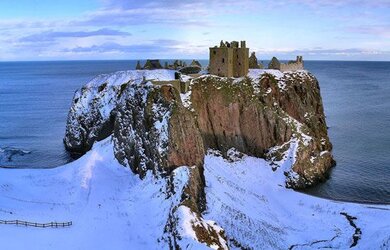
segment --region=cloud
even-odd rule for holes
[[[306,6],[319,8],[322,7],[332,7],[353,6],[378,7],[390,7],[390,1],[388,0],[336,0],[338,1],[332,0],[320,0],[322,1],[314,0],[292,0],[288,1],[284,0],[275,0],[271,2],[278,6],[293,4],[301,4]]]
[[[61,19],[56,17],[41,19],[16,19],[0,20],[0,30],[3,35],[0,39],[0,56],[13,53],[18,54],[22,59],[27,53],[31,57],[39,55],[53,55],[54,51],[63,59],[61,52],[74,56],[85,54],[94,58],[114,58],[118,54],[132,58],[147,57],[151,54],[161,57],[207,57],[208,47],[221,39],[246,39],[249,43],[272,47],[279,46],[277,50],[268,49],[258,50],[265,55],[281,55],[289,58],[295,54],[329,56],[338,56],[387,54],[379,49],[388,49],[389,41],[390,33],[386,11],[390,6],[390,0],[325,0],[321,1],[311,0],[200,0],[196,1],[178,0],[98,0],[102,5],[98,8],[74,17]],[[318,48],[297,50],[296,48],[314,47],[318,46],[337,49]],[[341,49],[349,46],[367,49]],[[290,46],[295,47],[291,49],[281,49]],[[290,35],[295,32],[297,39]],[[177,39],[182,41],[168,40],[162,39]],[[344,39],[335,39],[340,36]]]
[[[119,8],[126,9],[151,8],[169,9],[174,8],[179,9],[183,11],[187,11],[194,7],[202,8],[219,7],[231,8],[237,6],[243,6],[248,5],[255,2],[259,2],[256,0],[243,0],[239,1],[235,0],[200,0],[194,1],[172,0],[163,0],[165,1],[157,0],[146,0],[142,1],[136,0],[105,0],[104,3],[106,8]],[[214,11],[216,10],[211,8],[210,11]]]
[[[82,47],[80,46],[68,49],[64,49],[63,52],[82,53],[107,53],[111,52],[132,53],[147,53],[164,52],[164,53],[175,50],[179,46],[183,44],[182,42],[174,40],[161,39],[159,40],[155,40],[149,41],[145,43],[140,44],[124,45],[117,43],[113,42],[109,42],[97,45],[87,46]]]
[[[99,55],[104,58],[105,56],[114,55],[118,56],[118,58],[129,58],[138,59],[157,58],[161,59],[182,58],[207,58],[208,46],[206,45],[193,44],[183,41],[167,39],[159,39],[155,40],[151,40],[140,43],[129,44],[116,42],[107,42],[85,46],[75,46],[71,48],[65,48],[57,52],[67,57],[94,56]]]
[[[187,26],[195,26],[197,27],[212,26],[216,23],[209,19],[223,14],[230,13],[237,13],[246,10],[250,10],[253,5],[260,6],[257,1],[251,0],[200,0],[196,1],[168,0],[161,1],[155,0],[147,0],[141,1],[131,0],[127,1],[123,0],[105,0],[102,8],[89,14],[82,20],[77,21],[73,24],[86,25],[97,25],[101,24],[121,26],[122,25],[142,25],[147,24],[170,25],[178,27]]]
[[[301,55],[305,58],[315,59],[338,58],[342,58],[346,59],[351,58],[367,58],[376,57],[381,58],[381,57],[385,58],[390,56],[390,50],[374,50],[358,48],[338,49],[323,48],[317,47],[318,48],[306,49],[277,49],[273,50],[265,49],[259,49],[255,52],[262,58],[277,56],[283,59],[291,59],[298,55]]]
[[[383,37],[386,38],[390,38],[390,24],[387,24],[383,25],[364,25],[352,27],[347,28],[347,32],[348,31],[360,34],[365,34]]]
[[[83,19],[73,21],[69,24],[79,26],[94,26],[98,25],[121,26],[137,26],[151,24],[181,26],[202,26],[209,25],[209,22],[207,21],[208,13],[206,10],[199,8],[193,7],[187,10],[183,10],[175,8],[162,8],[155,7],[151,8],[138,8],[126,9],[118,8],[102,9],[86,15]]]
[[[46,31],[31,35],[23,37],[19,39],[19,42],[42,42],[53,41],[60,38],[81,38],[85,37],[104,36],[131,36],[131,33],[112,29],[102,28],[104,29],[100,29],[93,31]]]

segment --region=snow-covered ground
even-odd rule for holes
[[[175,70],[157,69],[155,70],[137,70],[119,71],[107,74],[102,74],[97,76],[87,83],[84,87],[97,87],[104,83],[107,83],[107,86],[118,86],[127,82],[132,81],[136,84],[138,84],[145,80],[151,80],[164,81],[175,80]]]
[[[224,229],[227,237],[234,240],[229,241],[231,248],[249,247],[255,249],[320,249],[324,248],[347,249],[354,243],[354,235],[357,241],[353,249],[390,249],[390,206],[378,205],[355,204],[328,200],[310,196],[285,188],[285,179],[284,172],[290,168],[294,157],[293,150],[294,142],[290,149],[275,171],[272,170],[273,165],[262,159],[246,156],[239,159],[235,157],[228,161],[210,150],[205,159],[205,167],[207,210],[204,215],[205,219],[212,220]],[[358,229],[351,225],[347,216],[357,217],[353,221]]]
[[[0,220],[22,220],[41,223],[54,221],[61,222],[73,221],[73,226],[65,228],[39,228],[0,224],[0,249],[168,249],[167,234],[165,229],[169,215],[173,213],[177,220],[176,228],[182,239],[181,245],[190,249],[200,249],[206,247],[195,240],[196,236],[191,227],[194,223],[206,223],[223,229],[231,247],[251,247],[255,249],[308,249],[332,247],[342,249],[349,248],[353,243],[353,236],[360,237],[354,249],[388,249],[390,242],[390,206],[353,204],[331,201],[310,196],[285,188],[283,172],[291,167],[294,156],[294,149],[290,148],[276,171],[272,171],[272,167],[266,160],[246,156],[239,158],[231,151],[232,158],[228,161],[210,150],[205,159],[205,169],[207,209],[204,215],[205,220],[200,220],[185,206],[179,205],[183,187],[187,183],[189,171],[187,167],[176,168],[173,180],[175,192],[171,191],[164,178],[156,178],[149,174],[142,181],[128,169],[120,165],[114,157],[112,142],[109,138],[95,144],[92,150],[79,159],[69,164],[53,169],[0,169]],[[346,215],[356,217],[351,220],[361,232],[351,225]]]
[[[173,181],[175,188],[174,193],[170,192],[165,179],[161,178],[157,179],[149,173],[142,181],[128,169],[119,164],[113,155],[113,146],[110,138],[95,144],[92,150],[79,159],[69,164],[53,169],[0,169],[0,220],[21,220],[40,223],[53,222],[65,222],[72,221],[73,225],[66,228],[39,228],[0,224],[0,249],[99,249],[160,249],[167,248],[166,237],[164,231],[168,216],[174,206],[179,204],[181,197],[181,190],[188,180],[188,167],[181,167],[176,169]],[[198,243],[192,239],[194,233],[184,225],[188,224],[187,219],[193,219],[191,214],[181,214],[187,207],[180,206],[178,210],[179,223],[183,224],[182,238]]]

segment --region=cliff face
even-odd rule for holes
[[[296,188],[302,188],[322,180],[333,163],[318,82],[314,76],[305,71],[280,73],[272,70],[251,70],[246,78],[226,78],[209,75],[201,76],[191,80],[189,93],[180,96],[174,87],[169,85],[155,86],[148,79],[161,80],[173,80],[175,71],[165,70],[155,71],[131,71],[102,76],[96,78],[76,93],[69,113],[64,142],[68,150],[81,153],[90,149],[94,142],[112,135],[115,158],[143,179],[150,170],[155,177],[165,179],[171,190],[175,190],[175,169],[184,166],[189,169],[188,179],[181,195],[181,199],[173,208],[167,223],[168,238],[172,247],[180,237],[177,232],[177,224],[180,224],[180,211],[188,209],[193,217],[191,224],[198,241],[210,245],[225,246],[225,237],[223,232],[202,219],[202,213],[206,207],[205,192],[205,181],[203,163],[206,149],[216,149],[229,159],[232,151],[267,159],[276,170],[280,161],[291,157],[291,165],[289,169],[283,168],[286,186]]]
[[[297,175],[286,174],[294,177],[287,180],[289,186],[300,188],[313,184],[324,179],[328,170],[333,164],[331,153],[331,143],[329,142],[318,82],[314,76],[305,71],[281,73],[273,70],[251,70],[247,77],[234,79],[214,76],[202,76],[191,80],[191,92],[186,95],[186,107],[183,106],[180,96],[171,86],[154,86],[146,79],[173,80],[174,71],[161,70],[159,71],[136,71],[122,72],[97,78],[76,92],[68,118],[67,128],[64,140],[66,146],[70,151],[83,153],[89,149],[94,141],[102,139],[113,133],[115,148],[115,155],[122,164],[127,166],[142,177],[149,169],[156,173],[168,173],[177,167],[184,165],[191,166],[195,165],[201,168],[205,149],[212,148],[226,153],[232,147],[245,154],[271,159],[281,157],[281,152],[291,140],[298,141],[300,146],[297,151],[297,157],[292,169]],[[274,149],[280,145],[279,151]]]
[[[117,105],[117,96],[119,96],[120,90],[120,86],[108,86],[103,82],[98,86],[85,86],[83,87],[75,93],[70,111],[69,112],[64,140],[65,148],[73,153],[81,154],[84,153],[90,149],[95,141],[103,139],[110,135],[112,132],[112,120],[110,116],[110,112]]]
[[[264,99],[265,105],[274,105],[275,108],[280,108],[283,112],[289,116],[287,120],[295,131],[294,136],[301,143],[297,153],[296,161],[293,166],[293,171],[299,174],[299,181],[290,184],[294,187],[300,188],[312,185],[327,178],[327,172],[335,163],[331,154],[332,146],[329,140],[320,90],[317,79],[311,74],[305,71],[299,71],[295,72],[286,72],[283,74],[267,74],[262,76],[259,81],[262,89],[272,90]]]
[[[77,90],[73,98],[72,105],[68,115],[64,140],[65,147],[71,152],[83,154],[90,149],[95,141],[103,139],[110,135],[113,129],[113,121],[115,117],[110,115],[114,109],[123,98],[123,94],[129,85],[137,85],[150,79],[159,80],[174,80],[174,71],[165,70],[145,71],[122,71],[109,74],[99,75],[83,86],[81,89]]]
[[[294,171],[299,174],[299,178],[289,179],[288,184],[296,188],[301,188],[324,179],[328,170],[332,165],[331,146],[328,138],[322,102],[318,82],[314,76],[304,71],[281,73],[277,71],[266,71],[252,70],[246,78],[236,79],[222,78],[214,76],[205,76],[193,80],[192,87],[191,101],[206,148],[212,148],[220,150],[224,153],[232,147],[243,153],[259,157],[274,157],[275,152],[267,154],[272,146],[280,146],[293,140],[298,140],[301,146],[298,148],[296,161],[293,167]]]
[[[124,96],[113,113],[115,117],[114,126],[114,134],[113,138],[115,146],[115,154],[118,160],[124,165],[128,166],[142,177],[148,170],[152,170],[156,174],[170,173],[175,168],[183,165],[192,166],[194,165],[202,167],[204,154],[204,146],[199,132],[196,127],[195,121],[182,104],[179,95],[172,86],[166,86],[156,87],[150,84],[144,86],[140,85],[129,86],[125,91]]]
[[[220,150],[225,153],[229,149],[233,147],[246,154],[263,157],[269,148],[276,145],[280,145],[290,139],[292,131],[281,115],[276,112],[273,108],[265,105],[259,98],[260,93],[256,95],[250,79],[235,80],[227,78],[223,78],[212,76],[207,76],[193,80],[191,100],[199,126],[206,148],[211,148]]]

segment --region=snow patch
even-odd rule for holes
[[[107,74],[102,74],[97,76],[91,80],[85,86],[89,88],[93,87],[97,87],[104,83],[107,83],[107,86],[117,86],[121,85],[130,81],[136,83],[134,84],[139,84],[144,81],[151,80],[164,81],[175,80],[175,70],[159,69],[154,70],[136,70],[120,71]]]
[[[154,123],[154,127],[158,136],[158,141],[156,142],[158,151],[159,151],[160,155],[164,155],[167,151],[169,135],[168,133],[169,121],[171,116],[171,112],[169,108],[168,109],[164,107],[162,103],[154,103],[152,108],[153,114],[154,112],[154,117],[157,117],[157,119]]]
[[[243,248],[260,249],[299,249],[328,248],[345,249],[349,248],[354,239],[355,230],[340,212],[345,212],[357,218],[355,222],[362,232],[355,249],[385,249],[389,246],[390,206],[356,204],[333,201],[310,196],[284,188],[284,172],[291,168],[295,160],[291,158],[295,153],[297,146],[297,142],[290,142],[290,146],[284,154],[286,158],[277,163],[282,166],[273,171],[273,164],[263,159],[245,156],[239,161],[231,162],[214,154],[208,153],[205,158],[206,198],[208,203],[207,210],[204,214],[205,219],[216,221],[225,231],[231,249]]]
[[[93,149],[77,160],[64,166],[51,169],[0,169],[0,219],[5,220],[22,220],[34,222],[67,221],[72,221],[72,226],[68,228],[44,228],[20,227],[12,225],[0,225],[0,240],[2,249],[25,249],[27,245],[31,249],[168,249],[168,244],[164,239],[166,223],[173,207],[177,206],[181,200],[182,191],[188,180],[188,167],[180,167],[175,169],[173,174],[174,192],[172,192],[166,178],[156,178],[149,170],[143,180],[128,169],[119,164],[114,156],[111,137],[95,144]]]
[[[190,109],[192,105],[191,98],[192,91],[191,90],[187,92],[183,94],[184,93],[180,93],[180,98],[181,96],[182,103],[185,108]]]

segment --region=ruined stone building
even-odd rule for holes
[[[255,54],[255,52],[252,52],[250,57],[249,58],[249,69],[263,69],[263,64],[258,62],[257,58]]]
[[[246,42],[241,40],[240,47],[238,42],[234,41],[230,43],[221,41],[220,46],[217,46],[210,48],[209,73],[212,74],[224,77],[239,77],[244,76],[248,73],[249,63],[249,48],[246,48]]]
[[[273,57],[268,66],[269,69],[276,69],[282,71],[280,72],[291,71],[302,70],[304,69],[303,60],[302,56],[297,56],[296,60],[294,61],[290,61],[287,63],[280,63],[278,59],[275,57]]]

